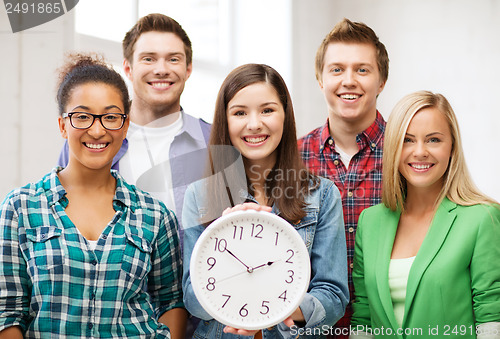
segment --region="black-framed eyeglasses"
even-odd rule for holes
[[[72,127],[76,129],[85,129],[90,128],[93,124],[96,118],[98,119],[103,127],[108,130],[118,130],[122,128],[124,124],[127,114],[120,113],[116,113],[94,114],[86,112],[70,112],[61,114],[63,118],[69,118]]]

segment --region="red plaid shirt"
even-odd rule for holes
[[[298,145],[303,161],[310,170],[317,175],[328,178],[335,182],[341,194],[343,209],[347,247],[348,275],[349,292],[352,300],[353,292],[352,274],[355,234],[359,215],[365,208],[381,203],[383,137],[386,123],[381,115],[377,110],[377,116],[374,122],[364,131],[356,136],[356,140],[359,150],[351,159],[348,170],[344,165],[339,154],[335,149],[335,143],[329,132],[329,124],[328,119],[325,124],[298,140]],[[351,302],[350,302],[342,319],[335,325],[339,328],[349,328],[352,311]],[[338,335],[337,338],[347,338],[348,336]]]

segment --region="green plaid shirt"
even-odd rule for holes
[[[116,171],[111,171],[117,182],[113,205],[116,212],[114,217],[101,234],[94,252],[65,213],[68,202],[65,191],[56,174],[62,168],[56,168],[39,182],[15,190],[8,195],[0,207],[0,330],[18,324],[29,338],[78,337],[119,338],[142,337],[170,338],[169,330],[165,325],[158,323],[157,318],[166,311],[178,307],[183,307],[181,287],[182,268],[176,218],[163,204],[146,193],[125,182]]]

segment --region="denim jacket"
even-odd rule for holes
[[[294,226],[304,241],[308,249],[311,261],[311,279],[307,294],[300,305],[301,310],[306,320],[305,326],[300,328],[295,325],[290,328],[281,323],[273,327],[262,331],[263,338],[324,338],[331,328],[343,316],[348,300],[346,246],[341,198],[337,188],[329,179],[319,178],[319,186],[311,190],[306,199],[307,207],[305,208],[307,215]],[[186,192],[184,204],[183,223],[185,228],[184,241],[184,258],[183,289],[185,306],[190,313],[201,320],[193,337],[198,338],[222,339],[249,338],[242,336],[223,333],[224,325],[213,319],[202,307],[196,298],[191,284],[189,268],[192,251],[197,240],[205,228],[199,221],[205,206],[199,206],[201,198],[206,191],[202,181],[189,186]],[[272,206],[272,213],[279,215],[280,213],[276,206]],[[247,201],[256,202],[254,198],[247,194]]]

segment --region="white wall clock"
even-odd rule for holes
[[[282,218],[268,212],[247,210],[234,212],[221,217],[208,226],[198,239],[193,250],[190,265],[191,281],[196,297],[205,310],[215,319],[224,324],[236,328],[254,330],[271,327],[283,321],[298,307],[307,291],[310,280],[310,259],[306,246],[295,228]]]

